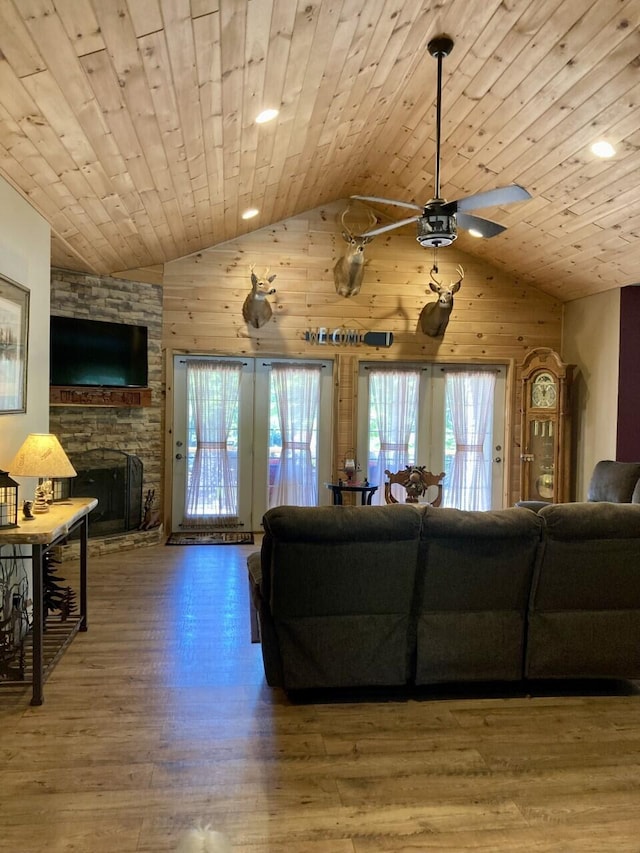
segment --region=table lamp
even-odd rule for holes
[[[357,463],[354,450],[348,450],[343,465],[343,470],[347,477],[347,483],[351,485],[354,475],[360,470],[360,466]]]
[[[13,476],[28,477],[38,477],[39,481],[36,491],[33,511],[40,513],[48,512],[52,494],[51,478],[75,477],[77,473],[65,453],[57,437],[52,434],[29,434],[18,451],[13,461],[9,467],[9,471]]]

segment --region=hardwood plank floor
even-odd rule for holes
[[[45,686],[45,705],[32,709],[28,688],[0,690],[0,852],[5,853],[162,853],[175,849],[180,832],[200,820],[228,833],[236,850],[251,853],[413,853],[420,851],[515,851],[522,853],[640,851],[640,698],[634,685],[549,693],[539,688],[534,696],[494,688],[483,696],[470,688],[426,691],[417,695],[347,694],[290,699],[265,685],[259,647],[250,643],[245,558],[256,546],[159,546],[91,559],[89,591],[89,632],[76,637]]]

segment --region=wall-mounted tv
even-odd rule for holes
[[[148,383],[147,327],[143,326],[56,316],[52,316],[50,328],[50,385],[58,386],[146,387]]]

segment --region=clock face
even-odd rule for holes
[[[551,408],[555,407],[557,397],[555,379],[548,373],[540,373],[535,379],[532,386],[531,397],[531,401],[532,405],[538,408]]]

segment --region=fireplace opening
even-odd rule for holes
[[[139,457],[125,452],[103,448],[68,454],[78,476],[60,482],[63,487],[61,497],[93,497],[98,499],[98,504],[89,517],[89,537],[93,538],[126,532],[140,527],[142,520],[143,465]]]

